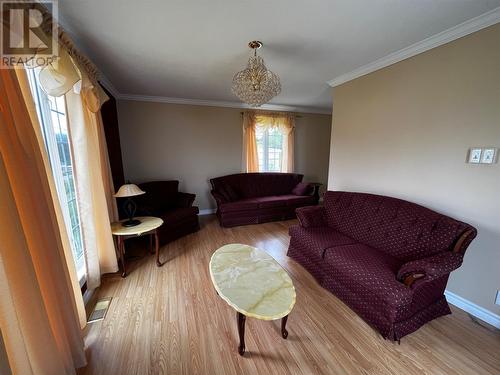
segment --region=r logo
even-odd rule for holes
[[[52,18],[56,19],[54,12],[56,9],[54,1],[30,2],[1,1],[1,20],[2,24],[1,51],[3,67],[7,67],[21,63],[31,65],[44,65],[44,58],[52,58],[57,55],[57,49],[58,45],[57,41],[56,22],[52,23]],[[34,64],[33,57],[36,55],[37,62]]]

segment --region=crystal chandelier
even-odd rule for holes
[[[281,86],[279,76],[267,69],[262,58],[257,55],[257,51],[263,44],[259,41],[252,41],[247,45],[254,50],[254,54],[249,59],[247,67],[234,75],[232,85],[232,92],[244,102],[253,107],[258,107],[270,100],[281,92]]]

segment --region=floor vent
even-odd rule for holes
[[[88,323],[91,323],[102,320],[104,319],[106,315],[112,299],[112,297],[106,297],[108,298],[99,299],[96,304],[93,310],[88,319]]]

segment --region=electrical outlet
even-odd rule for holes
[[[500,290],[497,290],[495,302],[496,305],[500,305]]]
[[[469,150],[468,163],[478,164],[481,163],[482,149],[480,148],[472,148]]]
[[[482,152],[481,161],[481,163],[486,164],[492,164],[496,162],[497,150],[496,148],[484,148]]]

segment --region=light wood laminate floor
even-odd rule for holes
[[[295,220],[225,229],[220,227],[214,216],[201,217],[202,230],[161,248],[161,258],[167,262],[160,268],[156,268],[154,256],[150,255],[131,264],[129,276],[125,279],[115,276],[106,277],[94,298],[113,297],[106,319],[89,325],[86,330],[86,341],[89,364],[79,374],[424,374],[500,374],[500,333],[477,325],[462,311],[452,307],[453,314],[433,321],[415,333],[403,338],[400,345],[385,340],[337,298],[319,286],[301,266],[286,256],[289,241],[288,228]],[[218,248],[226,243],[245,243],[264,249],[278,261],[290,274],[297,292],[297,302],[288,320],[289,337],[285,341],[280,334],[280,321],[262,321],[249,318],[246,324],[246,352],[244,358],[237,354],[238,337],[235,311],[217,296],[211,284],[208,267],[211,254]]]

